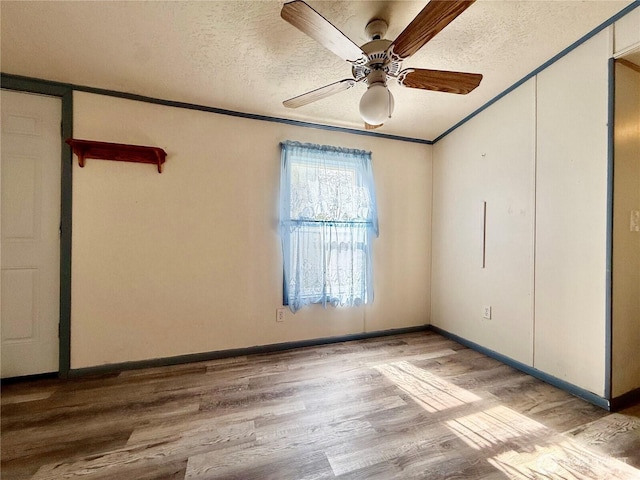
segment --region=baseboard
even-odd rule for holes
[[[610,411],[618,411],[627,407],[635,404],[640,402],[640,387],[617,397],[610,399],[611,406]]]
[[[153,359],[110,364],[74,369],[70,369],[68,376],[76,378],[80,376],[110,374],[128,370],[167,366],[213,360],[237,356],[269,353],[306,347],[315,346],[394,335],[425,331],[430,328],[427,324],[418,326],[352,334],[346,335],[272,344],[191,354]]]
[[[569,393],[606,410],[611,410],[611,402],[607,399],[575,385],[558,378],[492,350],[435,326],[431,324],[429,329],[435,332],[483,354],[495,359],[505,364],[523,372]]]
[[[2,378],[0,381],[0,384],[5,385],[17,383],[27,382],[48,379],[53,379],[58,378],[58,372],[52,372],[48,373],[37,374],[22,376]]]

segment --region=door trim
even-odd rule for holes
[[[72,88],[62,85],[37,80],[18,78],[3,74],[0,77],[0,84],[3,89],[46,95],[61,98],[62,105],[61,146],[61,180],[60,269],[60,301],[59,324],[59,377],[68,378],[70,367],[70,343],[71,331],[70,327],[71,305],[71,271],[72,207],[72,150],[63,140],[73,137],[73,92]]]
[[[615,143],[614,139],[615,105],[615,58],[608,58],[608,97],[607,114],[608,118],[607,125],[607,198],[606,221],[606,251],[605,302],[605,380],[604,384],[605,390],[605,398],[612,400],[613,382],[613,300],[613,274],[612,270],[613,256],[613,219],[614,167]]]

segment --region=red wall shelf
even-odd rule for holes
[[[152,164],[157,165],[158,172],[162,174],[162,166],[166,159],[166,152],[161,148],[155,147],[102,142],[76,139],[67,139],[66,142],[71,146],[73,153],[77,155],[80,167],[84,167],[86,158]]]

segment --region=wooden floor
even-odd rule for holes
[[[2,479],[275,479],[506,479],[640,479],[640,405],[613,415],[430,331],[274,353],[146,370],[69,381],[47,380],[5,385],[2,390]]]

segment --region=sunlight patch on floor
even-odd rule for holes
[[[406,361],[401,361],[373,367],[383,374],[403,391],[408,394],[422,407],[429,412],[432,413],[460,406],[481,400],[478,396],[422,369],[417,367]]]
[[[477,450],[497,446],[519,437],[535,435],[546,430],[544,426],[504,406],[497,406],[486,410],[445,422],[448,428],[468,445]]]
[[[640,478],[640,471],[616,459],[590,451],[571,440],[567,439],[545,446],[535,445],[534,451],[520,452],[511,450],[487,459],[490,464],[503,473],[511,480],[527,480],[540,478],[547,479],[588,479],[631,480]]]

